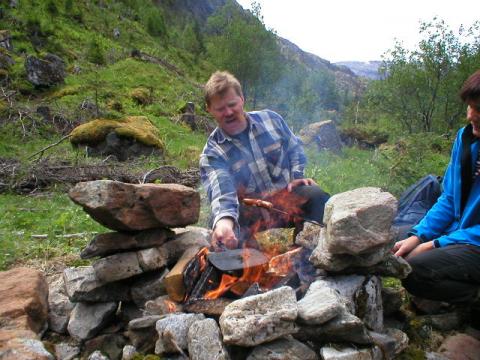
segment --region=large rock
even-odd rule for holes
[[[479,359],[480,349],[480,341],[469,335],[460,333],[455,335],[448,336],[441,345],[437,351],[448,359],[453,360],[468,360]]]
[[[263,294],[252,296],[235,301],[228,305],[226,307],[220,318],[220,325],[224,339],[225,344],[244,346],[253,346],[277,339],[281,337],[295,333],[298,331],[295,321],[297,317],[298,311],[295,291],[289,287],[282,287]]]
[[[96,278],[102,283],[109,283],[128,278],[142,273],[143,271],[136,252],[126,252],[112,255],[98,260],[93,263]],[[164,266],[165,264],[160,265]]]
[[[169,272],[167,268],[162,271],[149,273],[136,278],[134,283],[131,288],[132,299],[138,307],[144,307],[146,301],[154,299],[167,294],[167,292],[164,284],[164,280],[166,276]]]
[[[326,224],[325,245],[325,249],[334,254],[346,254],[357,255],[383,245],[389,244],[392,239],[391,227],[393,218],[397,210],[397,200],[393,195],[378,188],[366,187],[334,195],[330,198],[325,207],[324,223]]]
[[[319,150],[328,150],[336,153],[340,153],[342,146],[339,135],[336,128],[335,123],[331,120],[327,120],[323,121],[310,124],[305,128],[302,129],[299,134],[301,139],[304,144],[308,145],[314,143],[316,144]]]
[[[7,340],[5,338],[2,334],[2,330],[0,330],[0,359],[5,360],[53,360],[56,358],[44,348],[44,344],[40,340],[28,337],[14,336]]]
[[[118,304],[114,302],[109,302],[107,303],[90,304],[84,303],[77,303],[71,314],[71,315],[68,325],[68,332],[74,339],[82,341],[93,337],[109,323],[113,318]]]
[[[83,266],[79,267],[66,268],[63,274],[67,295],[72,302],[98,302],[121,301],[131,301],[130,284],[127,282],[117,282],[106,284],[102,283],[96,276],[94,268],[91,266]]]
[[[98,180],[79,183],[69,191],[69,196],[74,202],[82,206],[87,213],[100,223],[111,229],[121,231],[128,231],[143,230],[161,227],[181,227],[198,222],[200,206],[200,197],[198,192],[191,188],[176,184],[129,184],[108,180]]]
[[[324,281],[317,281],[311,284],[306,294],[298,303],[298,321],[308,324],[322,324],[330,320],[340,314],[345,305],[343,300],[337,291],[331,288]]]
[[[211,319],[204,319],[206,320],[195,321],[190,327],[188,331],[188,349],[190,358],[196,360],[227,360],[231,358],[223,344],[219,328],[215,320]]]
[[[318,358],[317,354],[310,348],[306,345],[292,338],[283,338],[264,344],[258,346],[254,348],[247,358],[247,360],[317,360]]]
[[[0,272],[0,329],[11,330],[30,330],[38,334],[46,328],[48,313],[48,285],[44,276],[40,271],[28,268],[16,268],[8,271]]]
[[[156,322],[156,327],[159,337],[155,346],[155,354],[174,353],[181,353],[188,348],[188,332],[190,327],[194,322],[205,319],[204,315],[200,314],[171,314]]]
[[[152,229],[136,233],[129,233],[113,232],[96,235],[94,238],[80,254],[81,258],[86,259],[98,256],[105,256],[128,250],[135,250],[161,246],[168,240],[174,237],[174,232],[168,229]]]
[[[64,61],[58,56],[51,54],[47,54],[41,59],[35,57],[31,55],[26,58],[25,63],[25,67],[28,81],[37,86],[52,86],[58,84],[63,83],[66,75]]]
[[[62,334],[66,333],[70,314],[74,307],[74,304],[69,299],[66,293],[64,279],[60,273],[50,284],[49,289],[48,302],[49,306],[48,321],[49,328],[53,331]]]
[[[380,360],[384,359],[382,352],[379,347],[367,348],[362,349],[349,347],[337,347],[325,346],[320,350],[320,354],[323,360]]]

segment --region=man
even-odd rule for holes
[[[241,86],[237,79],[230,73],[217,71],[210,78],[205,86],[205,99],[208,111],[215,119],[218,126],[209,137],[200,158],[200,173],[210,201],[212,214],[212,246],[218,250],[226,248],[233,249],[239,246],[239,240],[250,240],[249,227],[270,217],[273,223],[262,223],[260,227],[274,226],[278,227],[291,225],[293,218],[286,218],[264,209],[248,208],[242,204],[242,198],[266,199],[283,210],[291,214],[295,212],[311,220],[322,221],[324,205],[329,195],[320,190],[313,180],[304,178],[304,170],[306,159],[300,142],[290,130],[280,115],[268,110],[245,113],[244,108],[244,99]]]
[[[404,287],[411,293],[422,298],[449,302],[455,304],[467,304],[477,300],[480,286],[480,119],[480,69],[468,78],[461,89],[460,97],[467,105],[467,120],[471,123],[458,132],[453,148],[449,165],[445,173],[443,193],[421,222],[414,227],[408,238],[397,243],[393,250],[396,255],[405,257],[412,267],[412,272],[403,282]],[[474,320],[480,324],[480,311]]]

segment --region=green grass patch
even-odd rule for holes
[[[89,215],[84,212],[82,208],[74,204],[65,193],[46,193],[39,196],[26,196],[6,194],[0,195],[0,210],[2,214],[0,221],[0,270],[4,270],[13,265],[24,263],[31,261],[44,263],[58,257],[63,257],[73,254],[79,254],[81,250],[93,237],[92,232],[106,232],[105,228],[91,219]],[[72,237],[63,237],[65,234],[86,233],[82,236]],[[70,256],[70,261],[79,262],[80,258]],[[42,237],[35,237],[35,235],[42,235]]]

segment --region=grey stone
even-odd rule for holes
[[[144,272],[156,270],[160,269],[166,266],[168,262],[169,255],[166,249],[162,247],[154,248],[141,250],[137,252],[138,261],[141,268]]]
[[[188,331],[188,351],[191,360],[227,360],[231,358],[223,344],[219,328],[215,320],[211,319],[205,319],[203,320],[195,321],[190,327]]]
[[[204,314],[171,314],[156,322],[156,328],[159,337],[155,346],[155,354],[174,353],[181,353],[188,348],[188,331],[191,325],[196,321],[205,319]]]
[[[426,324],[431,325],[434,329],[442,331],[448,331],[458,329],[463,324],[462,317],[456,312],[450,312],[448,313],[429,315],[419,316],[418,319]]]
[[[154,299],[167,294],[165,287],[163,282],[165,277],[169,272],[168,269],[165,269],[160,271],[143,275],[137,278],[132,286],[131,291],[132,299],[138,306],[143,307],[146,301]]]
[[[323,360],[380,360],[384,359],[383,355],[380,349],[376,347],[362,349],[347,347],[339,348],[335,347],[325,346],[320,350],[320,354]]]
[[[133,360],[134,357],[139,354],[134,346],[130,345],[126,345],[123,349],[122,356],[122,360]]]
[[[150,316],[145,316],[137,319],[131,320],[128,324],[128,329],[131,330],[135,330],[147,328],[154,328],[157,321],[160,320],[166,316],[163,315],[148,315]]]
[[[86,341],[84,345],[84,351],[88,354],[96,350],[102,351],[100,352],[107,357],[112,360],[120,360],[123,352],[123,347],[127,344],[127,339],[123,335],[119,334],[104,334],[91,339]]]
[[[66,343],[58,343],[60,344],[55,344],[54,349],[55,347],[55,355],[58,360],[72,360],[79,357],[80,353],[80,345],[78,344]]]
[[[82,267],[68,268],[64,270],[63,276],[67,294],[71,302],[97,302],[120,301],[131,301],[130,288],[129,284],[120,282],[105,284],[99,281],[92,266],[80,266]]]
[[[117,303],[113,302],[107,303],[90,304],[82,303],[77,303],[71,314],[68,326],[68,332],[74,339],[81,340],[85,340],[94,337],[100,330],[104,328],[113,317],[117,308]]]
[[[393,195],[378,188],[368,187],[353,190],[332,196],[325,205],[324,222],[326,224],[325,247],[331,254],[346,254],[357,255],[376,247],[390,243],[392,239],[391,224],[397,210],[397,200]]]
[[[305,221],[303,229],[300,233],[298,233],[295,239],[295,244],[311,250],[315,249],[318,244],[322,228],[317,225],[306,222]]]
[[[6,349],[3,343],[0,352],[0,359],[5,360],[55,360],[55,357],[45,349],[44,344],[40,340],[29,338],[17,338],[8,342]]]
[[[443,342],[437,351],[444,356],[449,359],[459,360],[463,360],[478,359],[480,352],[480,341],[471,336],[461,333],[456,334],[448,336]]]
[[[260,294],[237,300],[226,306],[224,311],[220,318],[220,325],[224,339],[225,344],[244,346],[253,346],[295,333],[298,331],[295,321],[297,317],[298,311],[296,298],[294,290],[289,287],[280,287],[280,288]]]
[[[103,283],[109,283],[128,278],[142,273],[143,271],[140,265],[136,252],[128,252],[124,253],[121,253],[105,257],[98,260],[93,263],[93,267],[95,271],[95,275],[98,280]]]
[[[306,294],[298,303],[298,321],[308,324],[321,324],[330,320],[340,314],[345,305],[338,292],[328,287],[326,283],[322,281],[317,281],[311,284]]]
[[[69,191],[70,198],[76,203],[82,206],[85,211],[95,220],[108,228],[119,231],[135,231],[163,227],[181,227],[198,222],[200,206],[200,197],[198,192],[191,188],[177,184],[130,184],[108,180],[96,180],[98,181],[83,182],[79,183]]]
[[[385,352],[385,357],[388,359],[392,359],[403,351],[408,345],[409,340],[407,335],[401,331],[397,329],[387,329],[389,330],[385,333],[369,332],[369,334],[372,338],[375,344],[380,345],[381,349]]]
[[[358,317],[353,315],[344,309],[341,314],[324,324],[315,326],[305,325],[300,325],[300,331],[293,336],[301,341],[330,342],[352,342],[358,344],[371,344],[372,340],[368,333],[366,328],[362,321]]]
[[[66,293],[64,281],[62,275],[58,275],[49,285],[48,303],[49,307],[48,318],[48,324],[50,329],[55,332],[62,334],[67,333],[67,327],[70,315],[74,305],[69,299]]]
[[[392,254],[388,251],[381,261],[370,266],[362,267],[358,266],[363,264],[358,265],[354,262],[340,272],[342,273],[357,274],[372,274],[380,276],[390,277],[394,277],[400,279],[405,279],[412,270],[409,264],[404,258],[396,256]],[[382,256],[389,247],[383,247],[378,254],[382,254]]]
[[[362,319],[368,328],[378,332],[383,331],[383,306],[381,292],[381,288],[382,286],[381,281],[377,276],[372,276],[363,285],[360,291],[356,295],[355,303],[356,305],[356,315]]]
[[[174,237],[175,233],[168,229],[151,229],[149,230],[145,230],[135,234],[118,232],[113,232],[96,235],[94,238],[80,254],[81,258],[86,259],[98,256],[105,256],[127,250],[135,250],[161,246],[167,241]]]
[[[174,239],[162,245],[169,257],[168,260],[168,266],[172,265],[176,263],[187,249],[194,246],[199,247],[210,247],[210,241],[211,231],[201,227],[189,226],[181,229],[174,229],[176,235]]]
[[[96,351],[92,353],[91,353],[89,357],[88,356],[88,360],[110,360],[109,358],[101,353],[101,351]]]
[[[324,120],[324,121],[313,123],[302,129],[299,134],[303,142],[307,145],[312,144],[316,144],[319,150],[327,150],[331,151],[335,153],[340,153],[342,146],[339,135],[336,128],[335,123],[331,120]]]
[[[425,355],[425,359],[428,360],[451,360],[451,359],[446,357],[446,356],[441,354],[437,352],[426,352]]]
[[[172,301],[168,295],[163,295],[156,298],[157,299],[150,300],[145,303],[145,313],[151,315],[163,315],[171,313],[182,312],[183,308],[182,304]]]
[[[281,338],[268,343],[262,344],[254,348],[247,358],[247,360],[315,360],[319,359],[316,353],[306,345],[292,338]]]
[[[37,86],[52,86],[58,84],[63,83],[66,75],[64,61],[58,56],[51,54],[47,54],[42,59],[29,55],[25,61],[25,68],[28,81]]]
[[[399,311],[403,303],[403,299],[405,296],[405,292],[404,288],[397,288],[383,287],[382,290],[382,302],[383,306],[384,316],[389,316],[394,314]]]
[[[131,344],[136,348],[138,352],[145,353],[152,353],[155,347],[155,343],[158,338],[158,334],[155,328],[155,323],[160,319],[156,319],[152,324],[150,321],[150,326],[146,326],[146,324],[130,325],[132,322],[129,323],[128,330],[125,335],[129,338]]]

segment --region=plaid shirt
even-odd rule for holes
[[[238,225],[238,216],[239,202],[237,193],[241,193],[245,196],[258,196],[278,189],[285,188],[292,180],[303,178],[306,160],[300,140],[293,134],[281,116],[269,110],[245,113],[250,124],[248,136],[250,143],[249,147],[245,146],[239,139],[230,137],[217,127],[209,137],[200,157],[200,174],[202,182],[207,191],[208,198],[210,202],[213,216],[213,227],[222,217],[232,217]]]

